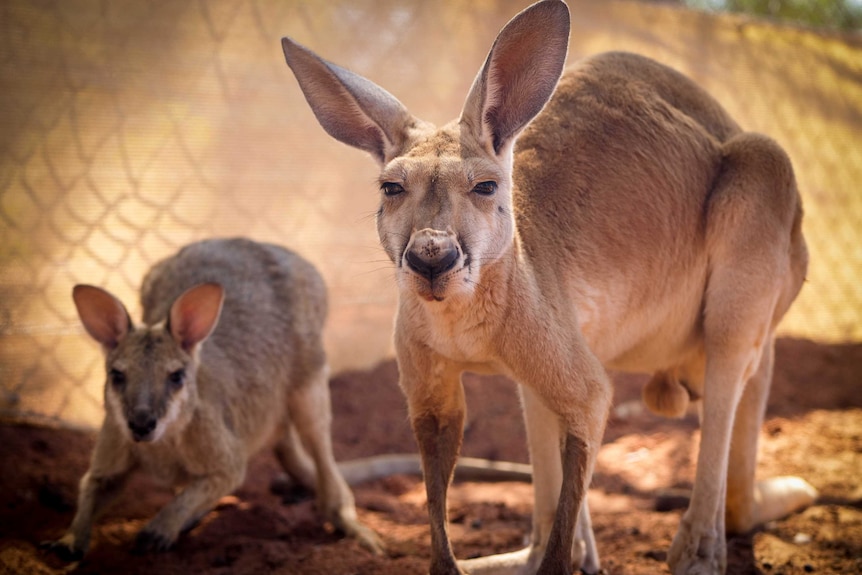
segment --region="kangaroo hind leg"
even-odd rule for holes
[[[813,503],[817,496],[816,490],[800,477],[782,476],[755,481],[758,439],[762,425],[771,379],[774,360],[774,343],[771,337],[762,356],[759,368],[748,382],[736,412],[732,435],[727,482],[726,523],[727,531],[733,533],[744,533],[758,525],[781,518]]]
[[[709,260],[708,280],[704,296],[704,348],[706,356],[704,382],[701,443],[692,499],[667,557],[674,575],[724,572],[726,563],[725,510],[730,496],[728,513],[735,523],[745,524],[760,513],[753,484],[757,440],[771,376],[774,326],[798,289],[794,245],[799,215],[799,200],[790,163],[785,153],[771,139],[755,134],[739,134],[724,144],[721,170],[707,203],[706,244]]]

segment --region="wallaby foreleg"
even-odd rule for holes
[[[59,540],[44,542],[43,546],[53,550],[68,560],[79,559],[85,554],[89,547],[93,522],[97,519],[100,514],[121,491],[130,473],[132,463],[117,433],[105,428],[112,423],[105,422],[98,436],[91,460],[90,467],[79,483],[79,489],[76,514],[68,530]]]
[[[214,508],[220,498],[231,493],[241,485],[245,474],[245,466],[237,465],[235,471],[205,475],[191,482],[144,527],[136,538],[135,547],[137,551],[163,551],[171,548],[181,533],[190,529],[207,513]]]
[[[89,547],[93,522],[107,506],[120,492],[128,477],[126,473],[105,477],[94,477],[91,471],[82,476],[80,487],[77,510],[72,523],[67,532],[58,541],[46,542],[42,546],[52,549],[67,560],[81,559]]]

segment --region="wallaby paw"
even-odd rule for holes
[[[86,551],[85,549],[75,545],[71,537],[65,536],[58,540],[54,540],[44,541],[39,544],[40,548],[47,550],[54,554],[62,560],[68,562],[76,562],[82,559]]]
[[[174,546],[177,539],[145,527],[138,534],[135,540],[133,548],[133,553],[140,554],[155,552],[163,552],[169,550]]]
[[[668,552],[668,564],[673,575],[720,575],[725,572],[726,562],[726,551],[724,533],[708,532],[697,533],[684,518]]]
[[[338,528],[347,536],[356,539],[361,546],[375,555],[381,556],[385,555],[386,549],[385,545],[378,535],[371,529],[363,525],[357,521],[346,521]]]

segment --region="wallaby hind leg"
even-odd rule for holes
[[[288,476],[288,484],[294,483],[309,490],[315,491],[317,487],[317,475],[315,462],[304,449],[296,427],[293,422],[294,415],[290,413],[280,430],[280,434],[275,446],[275,454],[281,465]]]
[[[331,406],[328,383],[328,369],[324,367],[309,376],[307,380],[298,382],[289,392],[288,401],[290,417],[304,448],[313,460],[316,471],[316,482],[314,486],[319,513],[345,535],[356,538],[367,549],[377,554],[383,554],[383,544],[372,530],[360,523],[357,516],[353,494],[339,471],[333,454],[331,438]],[[288,464],[295,467],[291,470],[286,466],[288,472],[306,476],[305,480],[310,479],[301,455],[289,436],[283,443],[282,447],[294,445],[286,450]]]
[[[732,435],[736,434],[736,457],[747,460],[753,477],[755,444],[751,443],[751,435],[758,432],[772,361],[772,331],[780,316],[779,301],[799,279],[794,277],[790,260],[792,230],[798,217],[798,198],[789,161],[777,145],[768,138],[754,134],[741,134],[725,143],[722,171],[716,182],[707,207],[706,240],[710,266],[704,304],[704,335],[706,362],[704,381],[701,443],[692,498],[669,552],[668,561],[673,575],[689,575],[724,572],[726,565],[725,512]],[[745,399],[753,404],[743,407],[740,417],[749,419],[734,430],[734,417],[750,379],[752,387]]]
[[[744,533],[756,526],[785,516],[812,503],[817,495],[817,491],[801,478],[788,476],[770,478],[755,482],[758,439],[764,416],[771,381],[774,358],[774,337],[765,347],[759,368],[748,382],[736,412],[731,443],[727,483],[726,522],[727,531],[733,533]]]

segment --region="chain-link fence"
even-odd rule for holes
[[[138,318],[137,290],[146,268],[187,242],[209,236],[242,235],[292,246],[317,264],[328,280],[332,308],[326,342],[335,368],[365,365],[388,354],[395,293],[390,264],[378,246],[372,218],[376,207],[375,166],[369,157],[330,140],[317,125],[282,58],[279,38],[288,34],[330,59],[378,81],[420,117],[438,123],[454,118],[496,32],[527,0],[330,0],[211,0],[188,1],[6,0],[0,4],[0,408],[6,414],[56,418],[68,423],[93,425],[101,418],[102,357],[79,325],[70,294],[74,283],[93,283],[113,291]],[[626,49],[652,56],[691,75],[713,93],[745,127],[774,136],[793,157],[806,206],[806,230],[812,261],[808,284],[784,325],[785,333],[831,341],[862,337],[862,294],[858,285],[862,268],[862,197],[856,187],[862,180],[862,48],[859,41],[640,3],[572,1],[573,29],[569,60],[607,49]]]

